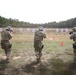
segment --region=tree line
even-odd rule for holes
[[[8,25],[12,27],[19,27],[32,28],[37,28],[39,26],[43,26],[45,28],[71,28],[75,26],[76,26],[76,17],[74,18],[69,19],[65,21],[55,22],[50,22],[42,24],[35,24],[27,22],[21,21],[17,20],[19,19],[14,19],[10,18],[8,19],[1,16],[0,17],[0,27],[6,27]]]

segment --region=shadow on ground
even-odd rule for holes
[[[30,75],[76,75],[76,71],[75,73],[76,69],[76,62],[65,62],[61,59],[57,58],[53,58],[53,59],[48,60],[48,62],[44,64],[43,63],[39,63],[33,62],[29,64],[24,65],[21,67],[22,71]]]
[[[63,71],[63,75],[76,75],[76,61],[72,62],[71,62],[66,70]]]
[[[51,65],[51,73],[47,74],[50,75],[76,75],[76,62],[75,61],[73,62],[68,61],[70,62],[65,62],[61,59],[57,58],[54,59],[54,57],[51,61],[50,59],[49,65]]]
[[[34,62],[32,62],[32,63],[24,65],[21,67],[22,71],[28,73],[30,75],[47,75],[45,74],[48,69],[46,68],[48,68],[45,64]]]
[[[1,59],[3,60],[0,60],[0,75],[5,75],[5,71],[7,67],[7,65],[9,62],[5,60]]]
[[[34,61],[27,64],[22,65],[24,64],[20,65],[20,67],[15,67],[15,65],[12,69],[12,67],[8,67],[8,63],[5,61],[0,61],[0,75],[76,75],[76,62],[75,61],[73,62],[65,62],[61,59],[57,58],[54,58],[47,60],[47,63],[42,62],[38,63]]]

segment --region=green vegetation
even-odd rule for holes
[[[44,27],[47,28],[71,28],[75,26],[76,26],[76,18],[73,18],[66,21],[60,21],[59,23],[55,22],[50,22],[42,24],[32,24],[28,22],[19,21],[18,19],[14,19],[10,18],[8,19],[0,16],[0,27],[4,27],[8,25],[12,26],[13,27],[24,27],[28,28],[26,27],[33,28],[37,28],[39,25]]]

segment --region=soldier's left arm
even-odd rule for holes
[[[45,33],[41,32],[40,31],[40,36],[44,38],[46,38],[46,37]]]
[[[43,37],[46,38],[46,36],[43,32]]]
[[[70,39],[73,39],[74,38],[76,34],[71,34]]]
[[[9,39],[13,38],[12,37],[11,33],[9,31]]]

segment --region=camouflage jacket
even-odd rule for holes
[[[42,41],[44,37],[45,39],[46,37],[46,36],[43,32],[38,30],[38,31],[35,32],[34,42],[35,41]]]
[[[75,31],[72,35],[71,33],[70,39],[74,39],[73,40],[76,44],[76,33]]]
[[[13,37],[12,36],[9,31],[5,30],[1,32],[1,40],[9,40]]]

